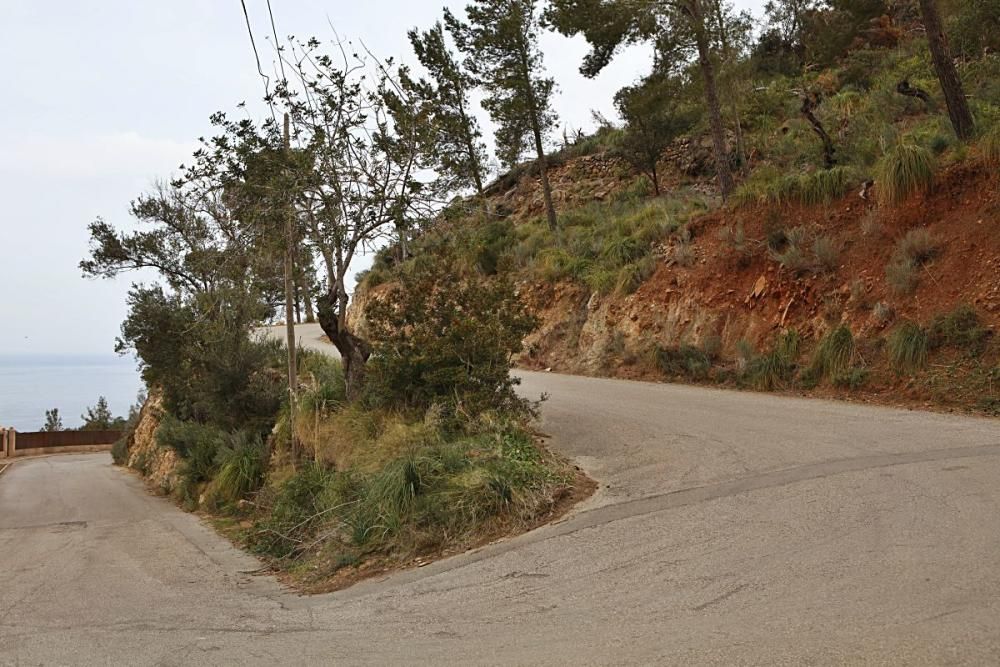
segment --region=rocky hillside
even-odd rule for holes
[[[563,239],[538,250],[542,208],[539,180],[528,172],[493,186],[491,205],[503,223],[470,219],[430,233],[455,236],[481,256],[501,234],[499,269],[515,272],[523,295],[541,319],[541,327],[528,339],[519,363],[524,367],[582,374],[692,381],[992,411],[1000,404],[1000,352],[995,334],[1000,323],[1000,176],[978,154],[942,167],[931,187],[896,206],[877,206],[872,193],[859,187],[826,203],[724,206],[711,196],[711,171],[698,169],[699,159],[679,160],[677,150],[664,158],[664,197],[658,201],[642,191],[642,179],[614,158],[597,154],[567,159],[551,177],[564,224]],[[626,240],[643,237],[647,217],[658,227],[649,248],[634,250],[635,278],[605,286],[595,278],[611,244],[583,259],[574,256],[578,236],[592,245],[606,227],[627,228]],[[853,340],[839,377],[805,377],[825,336],[844,325]],[[889,342],[897,329],[912,322],[927,332],[929,362],[907,370],[892,362]],[[787,372],[762,383],[742,377],[746,368],[767,355],[784,333],[795,332],[796,350]],[[974,351],[933,338],[929,333],[964,304],[974,313]],[[354,313],[363,309],[366,290],[362,289]],[[379,280],[368,277],[369,293]]]

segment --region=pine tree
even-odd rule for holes
[[[54,408],[45,412],[45,423],[41,431],[49,432],[62,431],[64,428],[58,408]]]
[[[107,401],[104,396],[100,396],[95,406],[87,408],[86,413],[80,416],[84,423],[80,430],[93,431],[110,430],[115,422]]]
[[[434,132],[433,159],[442,185],[449,190],[471,187],[482,197],[486,172],[486,151],[478,123],[470,109],[469,93],[476,85],[476,79],[465,70],[448,47],[444,27],[439,21],[429,30],[421,32],[415,29],[409,31],[408,36],[418,60],[431,78],[414,81],[405,70],[401,74],[401,84],[419,100],[425,101],[430,107]]]
[[[558,30],[567,35],[583,34],[593,49],[585,59],[580,71],[586,76],[595,76],[608,64],[623,44],[651,41],[656,45],[658,64],[665,70],[671,70],[692,51],[697,54],[697,61],[702,76],[706,107],[711,133],[718,180],[723,197],[727,197],[735,187],[727,149],[716,75],[716,65],[712,50],[713,36],[711,16],[712,8],[709,0],[654,0],[638,3],[631,0],[553,0],[545,18]]]
[[[974,122],[963,87],[952,57],[942,23],[936,0],[920,0],[921,13],[927,34],[932,58],[948,108],[951,121],[957,136],[963,141],[971,139],[975,129]]]
[[[554,230],[558,226],[548,175],[546,154],[544,148],[545,139],[556,123],[556,117],[550,106],[555,81],[543,74],[542,55],[537,45],[539,27],[536,0],[476,0],[466,8],[468,23],[463,23],[446,10],[445,21],[458,43],[460,50],[467,55],[466,66],[481,82],[488,95],[482,104],[498,127],[496,135],[497,152],[501,162],[508,167],[514,167],[527,149],[533,146],[537,159],[549,227]]]

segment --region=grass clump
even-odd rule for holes
[[[786,386],[793,379],[800,348],[800,337],[797,331],[789,330],[780,336],[771,351],[763,355],[754,355],[747,350],[743,352],[747,356],[742,376],[742,380],[750,386],[759,391],[772,391]]]
[[[889,359],[892,366],[898,373],[917,371],[926,366],[929,347],[929,337],[927,331],[915,323],[911,322],[905,322],[895,329],[889,336],[887,342],[887,347]]]
[[[855,352],[855,341],[852,333],[847,325],[841,324],[828,332],[821,340],[814,354],[810,369],[813,376],[818,379],[825,377],[833,379],[850,368]]]
[[[884,206],[898,204],[914,193],[928,190],[933,184],[935,172],[935,163],[933,155],[928,149],[913,143],[901,142],[883,157],[877,168],[876,188],[879,201]]]
[[[983,136],[980,141],[980,149],[984,162],[989,166],[995,168],[1000,168],[1000,123],[997,123],[988,131]]]
[[[369,473],[352,469],[337,471],[313,463],[266,492],[260,501],[266,507],[247,535],[253,551],[287,562],[328,553],[336,554],[328,566],[333,570],[372,557],[399,561],[446,546],[466,546],[492,531],[512,525],[530,525],[549,509],[556,488],[569,484],[569,475],[554,465],[523,429],[508,426],[481,432],[469,432],[432,447],[416,447],[404,452]]]
[[[774,206],[791,203],[799,203],[807,205],[828,204],[848,193],[859,181],[856,170],[847,166],[838,166],[830,169],[801,174],[782,174],[778,172],[762,170],[757,177],[752,177],[733,194],[733,201],[737,206],[760,205]]]
[[[211,496],[215,502],[233,504],[261,487],[266,480],[268,460],[270,454],[269,449],[259,434],[240,431],[229,435],[227,443],[217,456],[218,471],[211,484]]]

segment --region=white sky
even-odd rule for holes
[[[76,264],[87,254],[87,224],[99,215],[119,226],[130,224],[127,204],[157,179],[169,176],[192,153],[198,137],[211,132],[208,116],[217,109],[237,113],[236,105],[246,99],[253,113],[262,114],[262,85],[255,68],[239,0],[100,0],[0,0],[0,86],[5,98],[0,110],[0,203],[0,353],[85,353],[110,351],[125,313],[125,295],[132,278],[109,281],[83,279]],[[460,11],[464,1],[420,0],[272,0],[279,36],[332,38],[328,18],[343,38],[362,39],[377,56],[412,61],[405,31],[414,26],[427,27],[440,17],[442,3]],[[564,125],[589,129],[591,108],[613,117],[612,94],[648,71],[649,54],[640,48],[622,55],[596,81],[582,78],[577,69],[587,49],[585,42],[549,34],[542,40],[547,69],[560,86],[555,105]],[[246,0],[263,61],[272,62],[265,0]],[[738,0],[736,5],[757,10],[763,0]]]

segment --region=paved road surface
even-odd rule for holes
[[[540,664],[1000,664],[1000,422],[695,388],[523,373],[526,393],[549,392],[544,426],[557,448],[574,457],[607,486],[569,519],[512,541],[332,595],[302,598],[284,591],[270,578],[248,575],[258,564],[166,501],[149,496],[134,477],[111,466],[107,454],[20,461],[0,478],[0,664]]]

